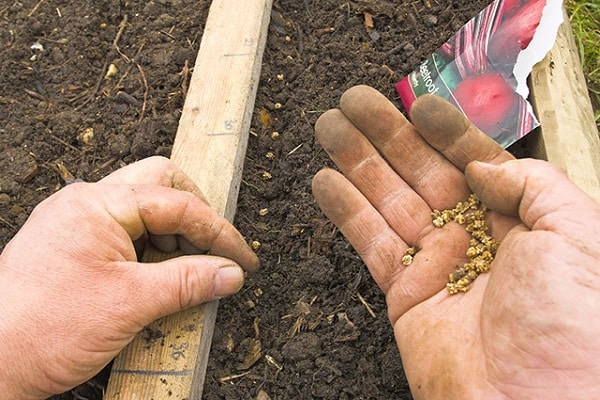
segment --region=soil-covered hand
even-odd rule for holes
[[[209,206],[196,185],[168,159],[153,157],[123,168],[98,183],[76,183],[68,186],[38,205],[22,228],[0,254],[0,367],[0,397],[14,399],[37,399],[62,392],[90,378],[104,367],[145,325],[162,316],[237,292],[243,284],[244,269],[253,270],[258,267],[258,260],[237,230]],[[156,234],[164,248],[177,236],[185,237],[185,243],[212,255],[187,255],[156,263],[138,263],[134,243],[138,244],[149,234]]]
[[[444,100],[431,96],[420,97],[411,108],[411,125],[392,104],[372,88],[361,86],[348,90],[341,99],[341,109],[327,111],[316,123],[317,138],[345,176],[327,168],[314,176],[313,191],[319,205],[353,245],[386,295],[388,310],[411,389],[416,399],[531,399],[600,398],[600,206],[581,191],[558,170],[543,160],[516,160],[462,117],[461,113]],[[468,292],[450,295],[445,288],[449,273],[465,263],[469,236],[462,225],[451,222],[438,229],[432,225],[432,210],[452,209],[458,201],[465,201],[472,191],[490,208],[486,219],[492,236],[501,242],[490,272],[478,276]],[[419,248],[411,265],[404,266],[401,259],[410,245]]]

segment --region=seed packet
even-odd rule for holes
[[[444,97],[458,107],[476,126],[506,148],[539,125],[528,100],[527,78],[535,64],[544,58],[555,42],[557,30],[563,20],[562,0],[495,0],[479,14],[462,27],[455,35],[419,65],[417,69],[396,84],[396,89],[406,109],[410,109],[412,102],[420,95],[430,93]]]

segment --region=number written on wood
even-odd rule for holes
[[[185,360],[185,352],[189,347],[189,343],[187,342],[183,342],[185,343],[171,345],[171,347],[172,351],[170,356],[175,360],[179,360],[180,358],[184,358]]]

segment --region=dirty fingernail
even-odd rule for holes
[[[224,297],[238,292],[242,287],[244,280],[244,272],[239,266],[227,266],[218,269],[215,281],[214,297]]]

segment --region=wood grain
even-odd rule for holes
[[[540,133],[528,141],[533,157],[546,159],[563,170],[571,179],[594,199],[600,202],[600,142],[587,87],[571,26],[565,11],[565,21],[559,30],[555,45],[542,61],[535,66],[530,77],[531,98],[536,114],[541,122]]]

